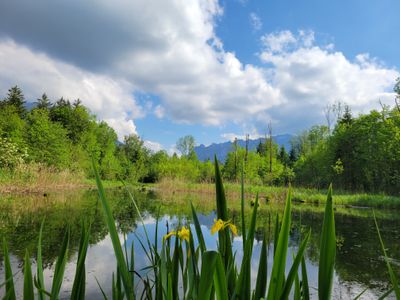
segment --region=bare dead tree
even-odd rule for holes
[[[269,139],[269,171],[272,175],[272,126],[270,121],[268,125]]]

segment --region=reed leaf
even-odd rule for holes
[[[328,191],[327,199],[322,229],[322,233],[320,247],[319,269],[318,274],[318,291],[319,299],[323,300],[330,299],[332,290],[333,280],[334,267],[336,254],[336,243],[335,224],[333,208],[332,191],[332,185],[330,185]]]
[[[25,253],[24,266],[24,284],[23,299],[25,300],[25,299],[29,300],[34,299],[34,291],[32,273],[31,267],[30,256],[28,251],[27,249]]]
[[[291,289],[296,276],[298,276],[298,269],[305,250],[308,244],[309,239],[311,234],[310,230],[308,233],[302,241],[299,247],[299,249],[297,254],[294,260],[286,280],[284,284],[283,290],[281,294],[280,299],[287,299],[289,295]]]
[[[256,224],[258,204],[258,193],[256,197],[251,218],[250,225],[248,231],[247,238],[240,271],[238,281],[236,287],[236,295],[243,299],[250,299],[251,293],[251,260],[253,247],[255,230]]]
[[[211,293],[213,285],[214,273],[219,253],[215,251],[207,251],[203,253],[202,260],[202,265],[198,291],[200,300],[209,300],[211,296]]]
[[[68,250],[70,238],[70,231],[69,226],[65,232],[65,233],[62,244],[56,263],[54,272],[52,285],[51,290],[51,295],[50,299],[52,300],[56,300],[59,298],[59,294],[63,280],[65,268],[67,262]]]
[[[265,297],[267,284],[267,266],[268,260],[267,245],[266,230],[264,233],[262,245],[259,262],[259,268],[258,268],[256,284],[255,293],[253,299],[260,299]]]
[[[373,210],[373,215],[375,224],[379,239],[380,243],[387,267],[389,274],[393,287],[393,289],[397,299],[400,299],[400,291],[397,279],[391,266],[390,263],[380,232],[378,224],[376,218],[375,213]]]
[[[305,259],[303,254],[303,256],[301,262],[301,273],[302,279],[301,283],[302,295],[302,299],[304,300],[308,300],[310,299],[309,290],[308,277],[307,272]]]
[[[123,283],[128,299],[134,299],[134,294],[131,275],[126,264],[123,252],[118,235],[111,209],[106,198],[103,186],[98,173],[95,163],[94,159],[92,157],[92,163],[99,195],[102,205],[106,223],[109,231],[113,246],[114,252],[117,262],[117,264],[120,270]]]
[[[5,279],[6,293],[7,299],[11,300],[15,300],[16,299],[14,283],[11,265],[10,258],[8,250],[8,247],[5,238],[3,238],[3,249],[4,261]]]
[[[215,295],[217,300],[228,300],[228,291],[225,272],[222,261],[221,257],[218,253],[216,260],[215,270],[214,275],[214,279]]]
[[[39,234],[37,250],[37,274],[36,272],[37,280],[37,286],[38,296],[39,300],[44,300],[45,298],[45,293],[42,291],[45,289],[44,280],[43,270],[42,251],[42,237],[44,224],[45,220],[43,218],[40,229]]]
[[[190,202],[191,206],[192,216],[195,229],[196,233],[200,248],[202,253],[206,251],[206,247],[204,237],[201,228],[201,226],[198,219],[197,214],[193,205],[192,202]]]
[[[282,224],[279,234],[278,239],[275,250],[275,254],[271,273],[270,284],[268,289],[267,300],[274,300],[278,299],[282,291],[282,288],[284,284],[286,260],[291,220],[291,190],[290,187],[287,195]]]
[[[85,294],[86,276],[85,263],[89,242],[90,225],[87,229],[86,224],[82,224],[81,234],[79,247],[78,254],[78,259],[75,274],[72,291],[71,292],[71,299],[83,299]]]

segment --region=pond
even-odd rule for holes
[[[43,236],[43,249],[46,286],[49,290],[55,262],[67,224],[71,225],[71,237],[68,264],[66,268],[61,297],[67,299],[72,288],[81,224],[84,219],[91,221],[91,238],[86,262],[87,280],[86,293],[87,299],[98,299],[102,298],[98,283],[109,296],[111,292],[111,279],[116,266],[112,245],[102,213],[96,190],[56,193],[46,195],[0,196],[0,236],[4,236],[8,242],[18,297],[22,297],[23,283],[22,263],[26,248],[31,252],[33,273],[37,269],[34,264],[39,230],[42,221],[45,217]],[[335,207],[335,214],[337,241],[337,253],[333,294],[333,299],[352,299],[367,288],[361,299],[376,299],[389,289],[390,282],[370,209]],[[156,219],[159,215],[159,239],[165,234],[168,226],[172,229],[179,223],[183,224],[191,222],[190,200],[197,209],[208,249],[217,249],[216,236],[211,235],[210,230],[215,218],[214,196],[210,193],[193,195],[164,192],[145,191],[133,193],[142,213],[151,240],[154,239]],[[294,204],[292,211],[292,225],[289,244],[288,265],[291,264],[292,253],[296,253],[301,234],[310,228],[312,232],[306,255],[306,260],[312,299],[317,299],[317,290],[319,243],[324,207],[301,204]],[[115,217],[121,241],[129,246],[134,242],[135,248],[135,267],[138,271],[147,264],[146,256],[137,239],[144,238],[143,226],[139,221],[132,202],[124,190],[114,189],[106,192]],[[270,242],[268,264],[270,270],[273,258],[273,248],[272,244],[275,218],[276,214],[283,215],[283,205],[274,205],[261,201],[252,260],[252,274],[257,272],[262,239],[265,233]],[[398,273],[400,269],[400,216],[398,211],[378,210],[375,211],[384,241],[393,266]],[[228,198],[229,212],[234,222],[239,226],[239,199]],[[240,232],[233,242],[237,262],[242,260],[242,246]],[[0,285],[4,280],[3,255],[0,251]],[[250,206],[247,202],[246,212],[247,218],[250,213]],[[4,288],[0,288],[0,297],[4,296]],[[140,271],[141,275],[145,275],[145,271]]]

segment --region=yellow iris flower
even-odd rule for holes
[[[187,229],[184,225],[178,233],[178,237],[182,240],[187,240],[185,241],[189,242],[190,233],[189,229]]]
[[[230,221],[224,221],[221,219],[216,220],[215,218],[214,223],[214,224],[211,229],[211,234],[213,235],[217,232],[226,228],[227,226],[230,229],[234,236],[237,236],[238,234],[237,227]]]
[[[190,230],[184,226],[178,231],[172,231],[167,234],[163,237],[163,240],[167,240],[168,239],[172,236],[178,236],[181,240],[185,240],[188,242],[189,242],[190,234]]]

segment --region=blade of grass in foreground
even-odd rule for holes
[[[282,221],[282,225],[279,234],[278,240],[276,246],[274,259],[271,273],[270,286],[269,284],[267,299],[272,300],[278,299],[282,291],[282,288],[284,284],[285,271],[288,243],[290,229],[291,219],[291,188],[289,187],[284,213]]]
[[[125,260],[122,248],[120,242],[112,213],[105,195],[104,189],[101,181],[93,158],[92,159],[92,163],[99,195],[102,205],[106,223],[109,231],[113,246],[117,262],[122,279],[126,294],[129,299],[133,299],[133,289],[131,277]]]
[[[24,262],[24,284],[23,299],[25,299],[29,300],[34,299],[34,293],[33,282],[31,266],[30,258],[28,250],[26,250]]]
[[[59,294],[63,280],[65,268],[67,261],[68,250],[70,237],[70,230],[68,227],[65,233],[60,252],[57,259],[54,274],[51,290],[51,295],[50,299],[52,300],[56,300],[59,298]]]
[[[5,239],[3,237],[3,245],[4,265],[5,273],[6,287],[6,291],[7,299],[14,300],[16,299],[14,284],[12,270],[10,260],[10,256],[9,256],[7,244]]]
[[[336,243],[335,224],[333,208],[332,193],[332,185],[330,185],[328,192],[322,229],[322,232],[320,248],[319,269],[318,274],[318,291],[319,299],[330,299],[332,290],[333,278],[334,267],[336,254]]]
[[[265,229],[264,233],[262,246],[259,263],[259,267],[257,275],[256,287],[255,292],[253,299],[260,299],[265,297],[266,290],[267,284],[267,260],[268,256],[267,249],[267,240],[266,235],[267,233]]]
[[[393,287],[395,294],[397,299],[400,299],[400,291],[396,276],[395,275],[389,261],[386,250],[384,245],[376,219],[375,213],[373,210],[373,214],[374,220],[378,235],[381,246],[384,256],[387,267],[390,277]]]
[[[245,218],[244,205],[245,201],[244,190],[244,166],[242,161],[241,176],[241,224],[243,244],[243,251],[245,251],[246,237],[246,231]]]
[[[206,251],[205,241],[197,215],[197,214],[193,205],[192,202],[190,202],[191,206],[193,222],[195,227],[196,233],[200,247],[202,253]]]
[[[201,295],[200,299],[210,299],[213,282],[215,267],[217,262],[217,258],[219,254],[218,252],[214,251],[207,251],[203,253],[202,262],[202,266],[199,285],[199,292],[198,290],[199,295]]]
[[[76,268],[72,291],[71,294],[71,299],[84,299],[86,282],[85,265],[86,256],[89,243],[89,238],[90,226],[88,227],[84,224],[82,224],[81,236],[78,254],[78,260]]]
[[[42,291],[45,289],[44,282],[43,268],[42,255],[42,237],[44,222],[45,221],[43,218],[40,229],[38,241],[37,252],[37,275],[36,273],[37,278],[37,282],[38,288],[37,288],[39,300],[44,300],[45,298],[45,293]]]

